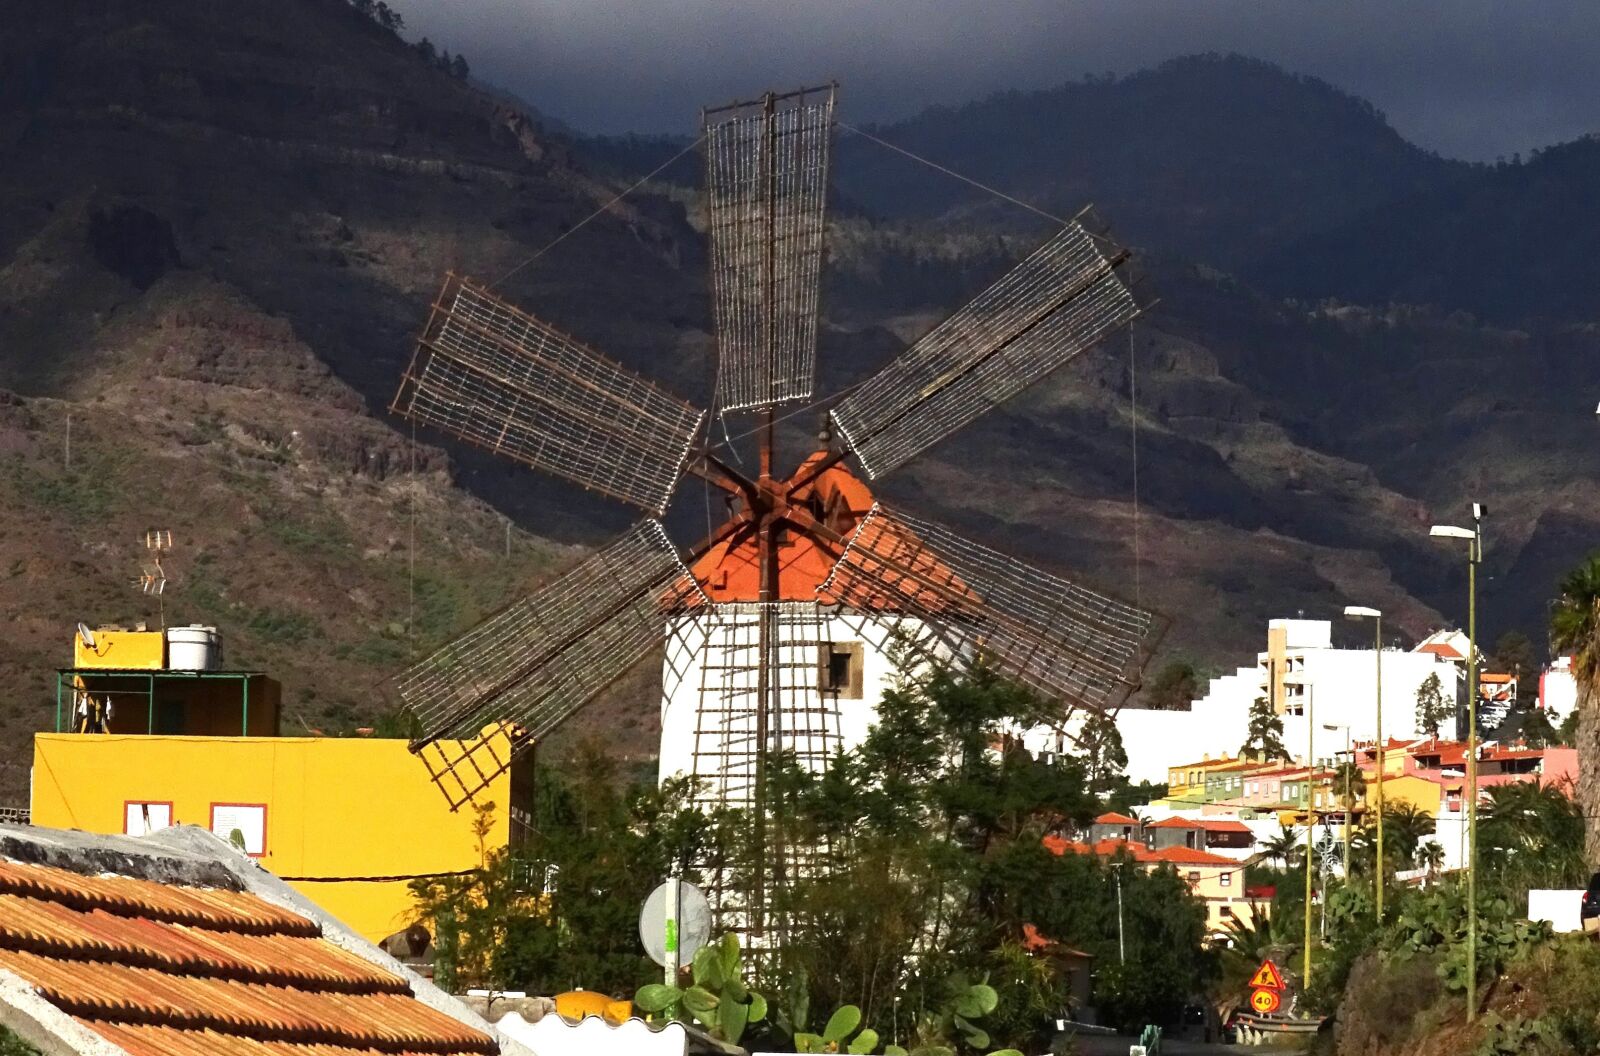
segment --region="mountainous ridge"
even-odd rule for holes
[[[44,719],[42,682],[75,619],[135,619],[143,600],[130,588],[145,527],[172,526],[195,581],[174,583],[173,606],[225,627],[236,655],[273,667],[308,724],[348,728],[380,710],[373,683],[547,574],[573,551],[623,528],[633,514],[548,478],[418,434],[384,415],[412,341],[447,266],[495,279],[508,297],[696,402],[708,400],[714,352],[697,207],[681,185],[652,185],[575,231],[617,188],[583,165],[584,149],[440,72],[336,0],[294,0],[235,18],[156,5],[101,8],[78,0],[1,42],[0,92],[0,191],[12,205],[0,218],[0,390],[0,451],[20,453],[23,471],[0,481],[0,650],[12,688],[0,701],[0,734],[14,740]],[[1334,612],[1349,599],[1384,607],[1394,632],[1418,635],[1461,606],[1460,561],[1426,542],[1426,525],[1481,497],[1495,510],[1485,624],[1538,631],[1542,590],[1600,525],[1591,414],[1552,401],[1550,387],[1592,362],[1600,336],[1585,322],[1503,330],[1427,308],[1368,307],[1271,297],[1176,244],[1221,227],[1214,216],[1190,217],[1207,184],[1185,178],[1187,160],[1157,174],[1169,197],[1146,214],[1133,191],[1105,212],[1117,231],[1176,232],[1136,246],[1161,304],[1134,327],[876,487],[887,500],[1167,612],[1176,621],[1164,655],[1222,667],[1257,644],[1266,617]],[[822,395],[862,379],[1024,254],[1044,225],[957,204],[952,215],[887,219],[846,207],[831,222],[819,365]],[[579,724],[637,760],[649,754],[656,703],[647,670]],[[1419,172],[1458,168],[1395,146],[1373,114],[1329,101]],[[713,512],[689,485],[667,517],[679,539],[689,539]],[[816,407],[784,423],[785,450],[808,453],[823,411]],[[1140,462],[1135,517],[1129,361],[1137,367]],[[1272,86],[1285,75],[1207,58],[1191,67],[1212,79],[1238,68]],[[1221,249],[1243,258],[1269,229],[1260,226]],[[61,459],[67,414],[72,414],[76,469]],[[1249,183],[1218,207],[1243,212]],[[1279,212],[1298,239],[1306,214]]]

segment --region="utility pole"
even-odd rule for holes
[[[1430,528],[1430,537],[1465,540],[1468,548],[1469,600],[1468,622],[1467,691],[1468,720],[1466,809],[1467,813],[1465,863],[1467,895],[1467,1021],[1476,1019],[1477,991],[1476,954],[1477,950],[1476,865],[1476,840],[1478,785],[1477,681],[1476,614],[1476,570],[1482,559],[1483,519],[1488,510],[1482,503],[1471,503],[1472,528],[1436,524]]]
[[[1468,685],[1468,717],[1469,721],[1467,766],[1468,802],[1468,846],[1467,877],[1468,927],[1467,946],[1467,1018],[1469,1022],[1475,1020],[1477,1000],[1477,912],[1475,896],[1478,797],[1477,670],[1478,661],[1476,643],[1476,569],[1482,558],[1482,505],[1473,503],[1473,538],[1469,544]]]
[[[1374,803],[1376,814],[1376,858],[1374,876],[1376,917],[1380,925],[1384,918],[1384,896],[1386,884],[1384,849],[1384,807],[1385,739],[1382,720],[1382,615],[1380,610],[1365,606],[1345,606],[1344,615],[1350,619],[1370,618],[1374,620],[1375,665],[1376,737],[1376,789]]]
[[[1304,917],[1302,994],[1310,989],[1312,974],[1312,955],[1313,835],[1312,785],[1315,774],[1313,696],[1308,692],[1306,708],[1307,734],[1307,766],[1304,793],[1305,813],[1305,908]]]

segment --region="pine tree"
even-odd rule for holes
[[[1246,740],[1240,749],[1240,755],[1267,761],[1275,759],[1289,760],[1289,754],[1283,743],[1283,720],[1275,711],[1265,697],[1257,697],[1251,706]]]
[[[1441,726],[1449,715],[1449,708],[1442,690],[1442,685],[1437,673],[1433,673],[1419,685],[1416,695],[1416,724],[1419,730],[1427,732],[1431,737],[1437,737]]]
[[[1102,713],[1096,713],[1084,723],[1080,736],[1086,777],[1090,791],[1097,795],[1103,795],[1114,789],[1123,778],[1128,759],[1120,732],[1113,719]]]

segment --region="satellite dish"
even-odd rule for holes
[[[673,887],[677,889],[676,935],[677,939],[676,964],[689,964],[697,950],[705,946],[709,938],[711,923],[711,911],[705,895],[694,885],[687,882],[669,880],[656,887],[645,901],[640,914],[639,928],[641,940],[650,958],[659,965],[667,966],[669,953],[666,947],[668,898]]]
[[[96,640],[93,632],[84,622],[77,622],[77,632],[82,643],[85,648],[91,650],[95,649],[96,645]]]

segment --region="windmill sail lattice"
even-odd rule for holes
[[[831,87],[763,97],[704,112],[706,187],[718,356],[716,411],[759,411],[753,463],[708,444],[707,415],[466,278],[447,277],[392,408],[409,419],[660,515],[686,473],[722,489],[734,515],[684,560],[655,520],[647,520],[553,581],[436,651],[397,680],[398,694],[422,729],[412,744],[456,808],[487,787],[522,746],[554,729],[654,648],[664,647],[663,776],[670,776],[669,726],[679,769],[699,782],[698,804],[748,812],[755,859],[714,882],[725,927],[749,931],[748,951],[781,946],[783,924],[766,910],[769,892],[808,869],[815,847],[787,846],[766,793],[765,762],[778,752],[813,771],[860,739],[875,709],[853,656],[887,656],[899,642],[962,668],[983,661],[1037,689],[1062,725],[1075,710],[1113,711],[1133,687],[1161,624],[1152,614],[978,545],[941,526],[881,508],[844,464],[851,455],[871,478],[891,471],[1064,364],[1140,311],[1119,269],[1128,254],[1075,221],[832,410],[833,443],[784,476],[776,461],[775,405],[811,398],[815,387],[817,316],[834,92]],[[670,725],[671,701],[691,701],[689,721]]]
[[[706,112],[707,193],[713,303],[720,345],[716,403],[723,411],[755,408],[809,398],[814,390],[817,314],[834,92],[831,87],[776,96]]]
[[[1116,270],[1128,254],[1105,245],[1075,220],[972,302],[919,340],[909,351],[839,404],[830,415],[834,425],[870,476],[879,478],[1047,375],[1139,314],[1138,304]]]
[[[932,630],[957,668],[983,661],[1030,687],[1055,706],[1051,723],[1064,724],[1076,708],[1105,713],[1120,705],[1138,684],[1138,673],[1162,624],[1156,615],[976,543],[940,525],[886,509],[880,503],[862,520],[819,595],[857,610],[911,613]]]
[[[705,414],[536,318],[517,309],[478,284],[449,275],[392,409],[451,435],[658,514],[664,510],[688,458]]]
[[[397,680],[396,691],[422,729],[418,747],[448,738],[465,740],[469,746],[515,727],[513,740],[542,737],[660,644],[664,614],[707,603],[657,520],[646,520],[541,589],[507,607],[421,661]],[[476,776],[492,778],[499,770]]]

